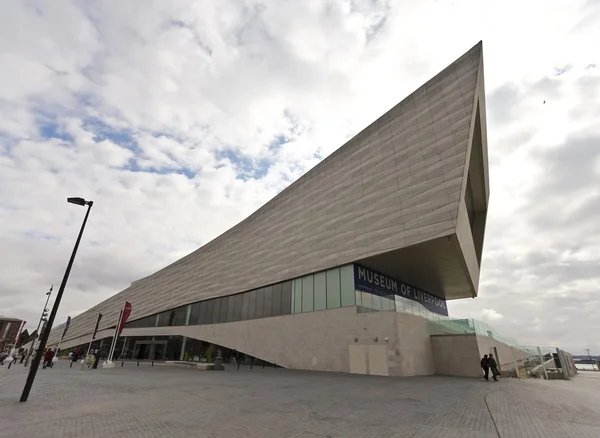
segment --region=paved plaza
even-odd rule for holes
[[[40,370],[29,400],[26,404],[17,403],[28,371],[22,366],[0,368],[0,437],[194,437],[396,437],[596,437],[600,437],[600,373],[582,373],[572,381],[552,381],[504,379],[497,383],[474,379],[439,377],[396,378],[295,371],[267,368],[202,372],[161,366],[154,367],[131,364],[112,370],[81,370],[62,361],[54,369]]]

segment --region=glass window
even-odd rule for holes
[[[219,322],[221,300],[221,298],[216,298],[212,300],[214,301],[213,315],[213,319],[212,320],[213,324],[215,324]]]
[[[199,315],[198,324],[203,325],[201,324],[206,324],[207,319],[206,314],[207,316],[207,301],[204,301],[200,302],[200,311]]]
[[[326,272],[321,272],[314,275],[314,310],[323,310],[327,308],[326,301],[327,296],[326,291]]]
[[[249,319],[248,317],[249,297],[249,293],[247,292],[242,294],[242,303],[241,320],[245,320]]]
[[[241,320],[242,306],[242,294],[238,294],[233,296],[234,300],[234,321],[239,321]]]
[[[382,310],[392,310],[393,308],[393,304],[392,297],[388,295],[389,296],[382,297]]]
[[[186,322],[187,312],[187,306],[183,306],[178,308],[175,310],[175,317],[172,325],[177,326],[184,326]]]
[[[198,322],[200,311],[200,304],[201,303],[197,302],[191,305],[191,310],[189,322],[190,325],[194,325],[198,324]]]
[[[214,303],[214,299],[213,301],[212,299],[207,301],[206,316],[206,324],[212,324],[213,322],[213,317]]]
[[[281,308],[282,302],[282,284],[277,284],[272,286],[272,307],[271,316],[278,316],[282,314]]]
[[[395,295],[396,304],[395,302],[396,310],[402,313],[406,313],[406,303],[405,305],[406,300],[404,297],[396,296]]]
[[[231,297],[229,296],[224,296],[226,297],[221,297],[221,305],[219,315],[219,323],[225,323],[227,320],[228,305]]]
[[[330,270],[326,272],[327,282],[326,288],[327,294],[327,308],[330,309],[337,308],[341,307],[340,279],[340,273],[338,268]]]
[[[247,293],[249,297],[248,318],[248,319],[252,319],[256,318],[256,311],[255,313],[256,306],[256,302],[257,298],[256,291],[251,291]]]
[[[171,325],[171,316],[173,312],[171,311],[165,311],[167,312],[163,312],[158,315],[158,322],[157,326],[161,327],[165,327]]]
[[[282,283],[282,309],[281,314],[283,315],[292,314],[292,284],[291,280],[286,282]]]
[[[357,290],[356,292],[355,290],[356,304],[358,306],[363,306],[362,303],[362,292]]]
[[[314,307],[314,279],[312,275],[310,275],[302,278],[302,312],[306,312],[313,311]]]
[[[263,317],[268,317],[272,316],[272,292],[273,290],[272,286],[267,286],[269,287],[264,288],[264,300]]]
[[[259,319],[263,317],[264,299],[264,290],[262,289],[258,289],[254,291],[253,291],[256,295],[256,303],[255,318]]]
[[[362,300],[361,299],[362,306],[368,308],[373,309],[372,296],[370,293],[366,292],[361,292]]]
[[[341,298],[341,303],[342,307],[355,306],[356,304],[354,281],[354,269],[353,265],[347,265],[340,268],[340,272]]]
[[[373,294],[372,293],[372,297],[373,309],[378,310],[382,310],[382,299],[379,295]]]
[[[227,311],[226,322],[230,322],[234,321],[234,297],[233,299],[231,295],[227,301]]]
[[[302,278],[293,280],[293,313],[301,313],[302,309]]]

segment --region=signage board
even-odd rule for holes
[[[396,295],[416,302],[420,304],[428,310],[435,313],[447,316],[448,314],[446,300],[441,298],[403,282],[362,266],[358,264],[354,264],[354,278],[356,290],[371,293],[380,296],[390,297],[390,295]]]

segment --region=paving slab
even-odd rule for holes
[[[345,437],[478,437],[600,437],[600,373],[583,373],[569,381],[558,381],[503,379],[498,382],[437,376],[396,378],[262,368],[236,370],[229,366],[222,372],[200,372],[193,370],[126,363],[123,368],[90,370],[60,362],[53,368],[39,371],[28,403],[18,403],[28,370],[21,365],[12,368],[0,367],[0,437],[194,437]]]

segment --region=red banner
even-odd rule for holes
[[[130,315],[132,310],[132,306],[131,303],[127,302],[126,301],[125,306],[123,312],[119,329],[117,337],[118,336],[120,336],[126,322]]]

